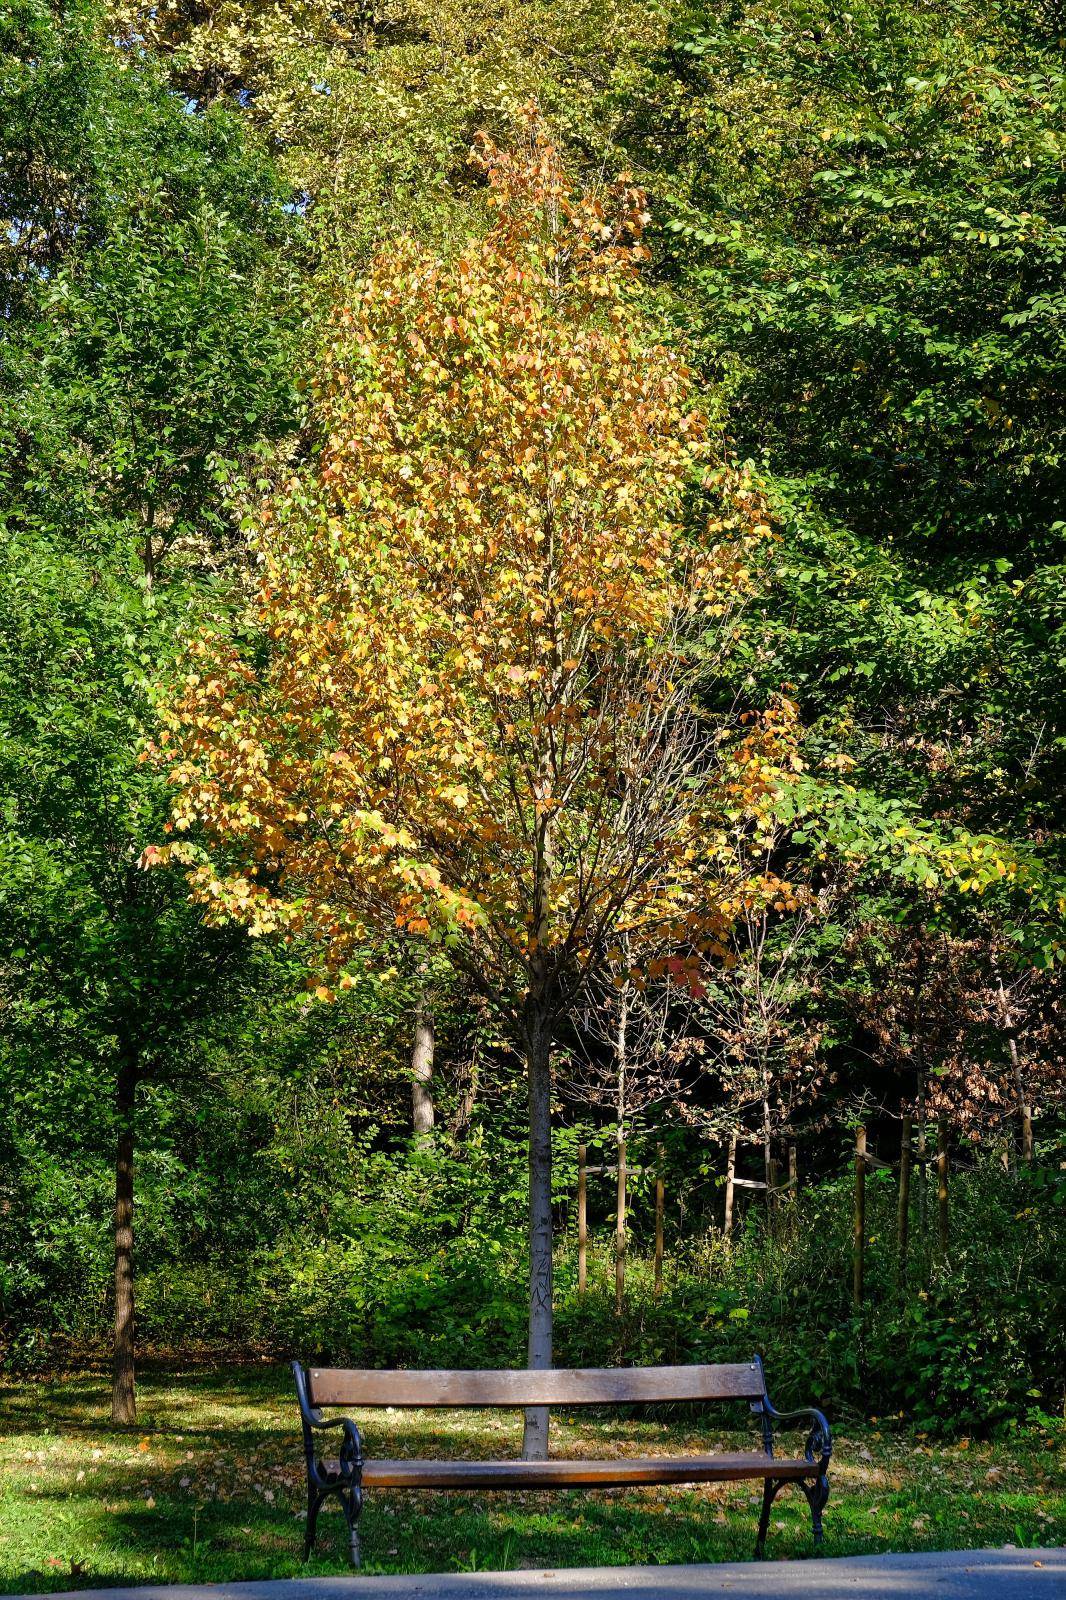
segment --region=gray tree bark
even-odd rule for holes
[[[553,1304],[552,1222],[551,1205],[552,1161],[550,1106],[551,1070],[550,1064],[551,1036],[547,1019],[534,1013],[528,1020],[526,1032],[529,1120],[529,1242],[530,1276],[527,1362],[531,1369],[551,1368],[552,1362]],[[548,1451],[548,1408],[532,1407],[525,1411],[522,1459],[546,1460]]]
[[[134,1100],[138,1073],[136,1059],[132,1054],[125,1054],[121,1062],[116,1089],[116,1106],[118,1125],[115,1174],[114,1239],[114,1328],[112,1422],[131,1425],[136,1419],[134,1327],[135,1301],[133,1266],[134,1182],[133,1166],[134,1146]]]
[[[432,1130],[435,1123],[435,1112],[432,1087],[435,1043],[434,1015],[431,1007],[423,994],[415,1010],[413,1044],[411,1058],[412,1084],[412,1112],[413,1130],[416,1137],[425,1138]]]

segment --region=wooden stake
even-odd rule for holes
[[[795,1203],[798,1198],[798,1155],[796,1143],[790,1143],[788,1147],[789,1193],[790,1202]]]
[[[941,1259],[946,1262],[948,1250],[949,1232],[949,1207],[948,1184],[949,1165],[948,1146],[948,1121],[942,1117],[938,1121],[937,1167],[938,1183],[937,1193],[938,1211],[938,1246]]]
[[[624,1304],[625,1284],[625,1248],[626,1244],[625,1221],[626,1197],[626,1141],[622,1137],[618,1142],[616,1208],[615,1265],[615,1286],[616,1314],[621,1316]]]
[[[926,1279],[928,1258],[928,1226],[927,1221],[928,1199],[927,1195],[928,1185],[927,1157],[928,1149],[925,1082],[923,1076],[919,1082],[917,1151],[919,1184],[918,1193],[918,1213],[920,1265],[923,1283]]]
[[[584,1296],[587,1280],[587,1205],[586,1174],[587,1156],[586,1145],[582,1143],[578,1148],[578,1294]]]
[[[655,1246],[654,1292],[657,1297],[662,1293],[664,1241],[664,1179],[663,1175],[664,1155],[664,1146],[660,1143],[657,1148],[657,1163],[655,1189]]]
[[[1033,1158],[1032,1108],[1027,1100],[1017,1042],[1017,1036],[1015,1024],[1001,976],[998,976],[998,997],[1005,1029],[1007,1034],[1008,1046],[1016,1089],[1020,1124],[1020,1155],[1023,1163],[1031,1163]]]
[[[853,1239],[853,1303],[856,1310],[861,1310],[864,1297],[865,1196],[866,1152],[866,1129],[860,1126],[856,1131],[855,1142],[855,1173]]]
[[[1023,1102],[1020,1107],[1021,1123],[1021,1158],[1024,1163],[1032,1163],[1034,1148],[1033,1141],[1032,1108],[1028,1103]]]
[[[762,1076],[763,1082],[762,1109],[762,1126],[764,1177],[764,1197],[768,1214],[773,1204],[772,1142],[769,1097],[769,1074],[764,1064]]]
[[[734,1198],[734,1185],[736,1166],[737,1144],[737,1135],[735,1130],[731,1135],[728,1154],[725,1197],[724,1232],[727,1240],[731,1234],[733,1222]]]
[[[912,1117],[906,1113],[902,1118],[900,1168],[897,1223],[897,1287],[902,1291],[906,1284],[909,1240],[910,1187],[912,1158]]]

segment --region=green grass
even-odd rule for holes
[[[343,1521],[335,1511],[320,1518],[320,1553],[306,1570],[300,1562],[304,1481],[295,1405],[288,1370],[265,1366],[204,1370],[144,1370],[140,1387],[140,1426],[134,1431],[112,1429],[107,1419],[107,1381],[89,1372],[0,1388],[0,1589],[17,1592],[151,1581],[216,1581],[344,1572]],[[374,1573],[745,1559],[751,1557],[759,1494],[744,1484],[689,1489],[477,1495],[382,1493],[369,1495],[362,1523],[365,1569]],[[1066,1534],[1066,1491],[1061,1432],[1030,1432],[1007,1442],[958,1441],[948,1445],[871,1424],[839,1430],[826,1521],[826,1554],[1061,1542]],[[719,1415],[662,1420],[576,1414],[553,1417],[553,1454],[589,1455],[754,1447],[753,1434],[723,1431]],[[373,1412],[360,1416],[370,1451],[380,1454],[498,1455],[517,1452],[520,1422],[510,1413]],[[804,1557],[811,1551],[807,1506],[799,1494],[786,1491],[776,1502],[768,1552],[771,1558]]]

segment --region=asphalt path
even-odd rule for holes
[[[889,1555],[796,1561],[586,1569],[534,1570],[513,1572],[379,1577],[356,1574],[339,1577],[73,1591],[59,1600],[585,1600],[640,1600],[731,1596],[738,1600],[927,1600],[1066,1600],[1066,1549],[1006,1550]]]

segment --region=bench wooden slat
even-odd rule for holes
[[[311,1402],[316,1406],[475,1407],[573,1406],[595,1404],[692,1400],[760,1399],[765,1393],[763,1374],[758,1362],[645,1368],[514,1370],[440,1370],[310,1369]]]
[[[453,1489],[559,1488],[568,1485],[614,1487],[764,1479],[768,1477],[795,1479],[815,1477],[819,1468],[802,1459],[774,1459],[752,1453],[671,1458],[663,1457],[602,1460],[494,1461],[369,1460],[363,1467],[363,1487]]]

